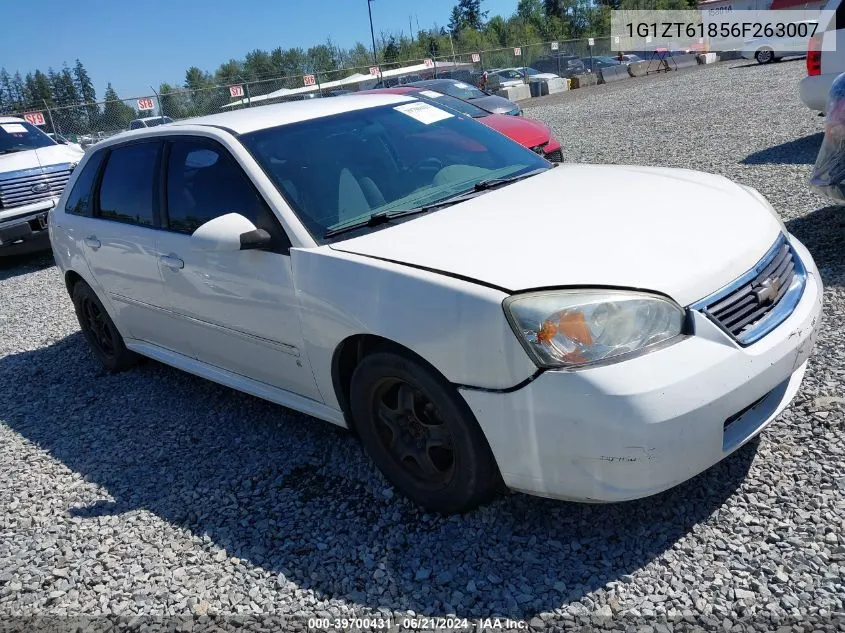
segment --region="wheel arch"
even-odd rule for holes
[[[349,430],[356,434],[355,423],[350,411],[349,394],[352,376],[357,365],[367,356],[377,352],[391,352],[404,356],[413,360],[429,370],[447,384],[451,384],[440,371],[420,355],[409,348],[395,341],[378,335],[361,333],[349,336],[338,344],[332,356],[331,369],[331,377],[335,395],[342,410]]]
[[[73,291],[76,284],[81,281],[85,281],[83,277],[80,274],[73,270],[67,270],[64,276],[65,285],[69,295],[73,298]]]

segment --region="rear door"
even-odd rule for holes
[[[104,152],[91,207],[91,213],[74,219],[74,231],[83,244],[84,257],[95,279],[113,308],[122,333],[129,338],[154,343],[177,352],[184,352],[184,337],[179,328],[180,324],[170,312],[158,266],[159,253],[155,249],[158,221],[158,172],[163,144],[158,139],[135,142],[114,147]]]

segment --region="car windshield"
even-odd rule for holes
[[[501,77],[507,79],[522,79],[523,76],[521,72],[513,69],[502,70],[496,73]]]
[[[244,134],[240,138],[318,242],[325,243],[327,233],[379,214],[393,214],[434,205],[460,194],[473,192],[477,184],[483,181],[515,177],[551,167],[544,159],[502,135],[468,118],[415,99],[402,103],[358,110]],[[376,227],[362,226],[357,232],[373,231]]]
[[[166,123],[170,123],[173,121],[168,117],[154,117],[156,118],[145,119],[144,123],[146,127],[152,127],[161,125]]]
[[[56,145],[54,141],[44,133],[34,126],[26,122],[16,122],[12,122],[0,123],[0,154],[5,154],[30,150]]]
[[[467,100],[485,97],[487,95],[476,87],[466,83],[458,81],[449,81],[445,82],[436,82],[436,84],[430,84],[427,82],[417,82],[411,85],[419,87],[430,87],[435,90],[442,92],[459,99]]]
[[[491,113],[467,102],[452,96],[432,90],[425,90],[413,93],[413,96],[422,100],[427,101],[433,100],[434,103],[474,118],[482,118],[490,115]]]

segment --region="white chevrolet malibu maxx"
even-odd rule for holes
[[[87,154],[49,220],[52,245],[84,334],[95,354],[109,370],[127,369],[139,354],[354,430],[381,471],[404,495],[427,508],[444,513],[466,511],[489,497],[500,486],[555,498],[610,502],[652,495],[695,476],[756,436],[788,403],[800,385],[819,325],[822,287],[813,259],[758,192],[713,175],[684,170],[586,165],[554,165],[505,137],[457,113],[402,95],[362,95],[270,106],[190,120],[109,138]]]

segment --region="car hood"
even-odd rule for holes
[[[510,291],[569,286],[606,286],[657,291],[672,298],[681,305],[688,305],[723,287],[753,267],[776,240],[783,224],[750,192],[720,176],[687,170],[627,166],[565,165],[483,194],[473,199],[373,233],[332,244],[333,249],[379,258],[474,280]]]
[[[487,126],[507,136],[513,140],[529,148],[548,142],[551,136],[551,132],[548,126],[540,122],[525,118],[498,114],[492,114],[478,120]]]
[[[494,95],[488,95],[469,100],[472,104],[489,112],[500,114],[505,114],[510,112],[519,107],[514,103],[505,98]]]
[[[55,145],[26,151],[7,154],[0,154],[0,175],[10,172],[48,166],[58,164],[76,162],[80,160],[84,152],[65,145]]]

